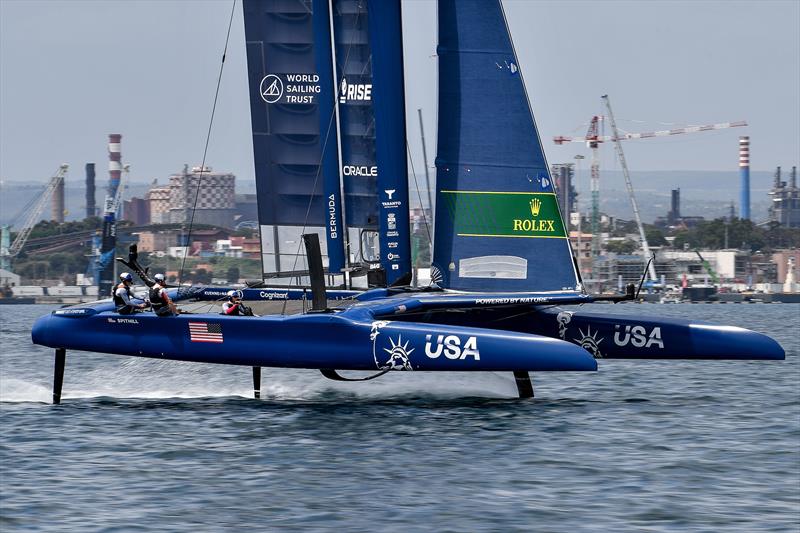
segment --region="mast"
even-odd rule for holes
[[[426,182],[426,187],[429,204],[428,205],[429,209],[433,212],[433,204],[430,184],[430,180],[426,146],[422,113],[421,108],[418,108],[418,113],[422,148],[423,154],[423,158]]]
[[[349,288],[349,277],[351,253],[349,234],[346,215],[346,203],[342,162],[341,125],[339,103],[339,89],[336,56],[336,50],[333,14],[333,0],[328,0],[328,18],[330,38],[331,67],[334,103],[334,117],[336,132],[338,186],[339,198],[339,213],[344,253],[344,271],[343,271],[345,286]]]

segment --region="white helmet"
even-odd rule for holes
[[[126,272],[119,274],[119,277],[122,281],[127,282],[132,282],[133,278],[131,274],[127,272]]]
[[[159,273],[154,275],[154,280],[159,283],[163,283],[165,281],[165,277],[164,274]]]
[[[236,298],[242,298],[242,296],[241,291],[235,290],[231,290],[227,292],[227,295],[229,299]]]

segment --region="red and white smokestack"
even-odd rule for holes
[[[122,172],[121,155],[121,134],[110,134],[109,137],[108,149],[109,153],[109,195],[113,198],[115,197],[120,181]]]
[[[739,139],[739,157],[740,179],[740,218],[750,220],[750,147],[749,136],[741,136]]]

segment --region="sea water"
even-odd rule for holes
[[[265,399],[252,400],[250,368],[157,361],[92,353],[68,352],[62,405],[50,406],[53,351],[30,343],[30,328],[35,318],[51,311],[53,306],[0,306],[0,531],[343,531],[624,531],[795,532],[800,529],[800,305],[648,305],[585,306],[601,312],[684,317],[746,327],[769,334],[783,344],[788,359],[776,362],[600,361],[597,373],[535,373],[535,400],[519,400],[511,374],[437,374],[393,373],[369,383],[335,383],[312,371],[264,369]]]

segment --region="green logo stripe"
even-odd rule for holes
[[[558,210],[557,197],[551,193],[486,192],[470,191],[441,191],[444,202],[454,223],[454,231],[460,236],[566,238],[566,232]]]

